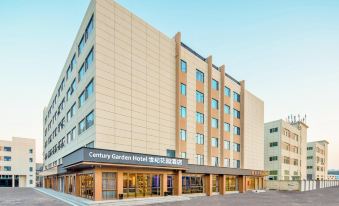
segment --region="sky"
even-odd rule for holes
[[[258,1],[246,0],[161,0],[118,0],[117,2],[168,36],[173,37],[179,30],[182,34],[182,41],[205,57],[212,55],[214,63],[219,66],[225,63],[227,72],[237,79],[246,81],[246,88],[265,102],[265,122],[284,118],[291,114],[307,115],[308,133],[308,140],[312,141],[326,139],[329,143],[329,169],[339,169],[339,47],[339,1],[333,0],[288,0],[280,1],[262,0]],[[60,0],[56,1],[34,0],[0,0],[0,7],[0,116],[0,138],[8,139],[14,136],[37,138],[37,152],[42,155],[42,115],[44,106],[47,105],[87,8],[90,0]],[[42,156],[38,155],[37,160],[42,162]]]

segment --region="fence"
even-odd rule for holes
[[[266,184],[267,189],[276,190],[296,191],[302,191],[300,192],[307,191],[315,190],[319,189],[331,187],[339,187],[339,180],[315,180],[317,181],[309,180],[290,181],[286,180],[268,180],[267,179]]]

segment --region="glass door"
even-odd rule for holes
[[[174,176],[170,175],[168,175],[167,178],[167,189],[168,195],[173,195],[173,188],[174,190],[173,185]]]

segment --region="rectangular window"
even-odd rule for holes
[[[4,151],[11,152],[11,147],[5,146],[4,149]]]
[[[233,109],[233,116],[238,119],[240,119],[240,111],[239,111],[235,109]]]
[[[4,161],[11,161],[11,156],[4,156]]]
[[[230,114],[230,106],[229,106],[225,104],[224,107],[224,113],[226,114]]]
[[[86,42],[87,40],[90,36],[92,33],[94,26],[93,20],[93,16],[92,16],[87,26],[85,32],[85,34]]]
[[[219,84],[217,80],[213,79],[212,80],[212,89],[217,90],[219,90]]]
[[[278,175],[278,171],[276,170],[271,170],[273,171],[269,171],[269,175]]]
[[[69,66],[66,72],[66,79],[69,79],[70,75],[71,77],[72,70],[71,66]]]
[[[186,85],[182,83],[181,82],[180,89],[181,95],[186,96]]]
[[[204,83],[204,73],[201,71],[197,69],[196,72],[196,80],[201,82]]]
[[[218,139],[219,138],[212,137],[211,139],[211,143],[212,147],[218,147],[219,144]]]
[[[230,88],[229,88],[225,86],[224,88],[224,92],[225,96],[230,96]]]
[[[204,144],[204,135],[202,134],[197,133],[196,136],[196,144]]]
[[[198,91],[196,91],[196,101],[199,103],[204,103],[204,94]]]
[[[234,134],[235,135],[240,135],[240,128],[236,126],[234,126],[234,132],[233,130]]]
[[[11,171],[11,166],[4,166],[3,169],[4,167],[4,171]]]
[[[181,158],[187,158],[187,153],[185,152],[181,152]]]
[[[93,62],[94,58],[93,49],[89,52],[88,57],[87,55],[85,62],[86,60],[86,71],[90,68]]]
[[[167,153],[166,151],[167,157],[175,157],[175,150],[171,150],[167,149]]]
[[[272,128],[270,129],[270,133],[273,133],[278,132],[278,127],[274,128]]]
[[[200,165],[204,165],[204,155],[202,155],[198,154],[196,157],[196,164]]]
[[[234,167],[236,168],[240,168],[240,160],[234,160]]]
[[[277,161],[278,160],[278,156],[271,156],[270,158],[269,156],[269,161]]]
[[[116,184],[117,182],[116,173],[110,172],[103,172],[102,175],[102,196],[104,200],[115,199],[116,197],[116,188],[117,188]]]
[[[229,150],[230,150],[230,141],[224,140],[224,149]]]
[[[67,116],[67,121],[71,121],[70,120],[75,114],[76,104],[75,102],[69,110],[68,109]]]
[[[212,128],[218,128],[218,119],[214,118],[211,119],[211,124]]]
[[[80,55],[81,54],[83,50],[85,45],[85,40],[83,35],[79,43],[78,48],[78,55]]]
[[[218,109],[218,100],[217,100],[213,98],[212,97],[211,104],[212,108],[214,109]]]
[[[86,129],[90,128],[94,123],[94,111],[93,111],[86,116]]]
[[[186,130],[182,129],[180,131],[180,138],[182,141],[186,141],[187,137]]]
[[[74,55],[71,61],[71,66],[72,70],[75,69],[76,65],[76,56]]]
[[[86,129],[86,123],[84,118],[81,122],[80,120],[79,127],[79,135],[85,131]]]
[[[180,114],[181,118],[186,118],[186,113],[187,115],[186,111],[186,107],[181,106],[180,110]]]
[[[225,122],[224,123],[224,131],[226,132],[230,132],[230,124]]]
[[[219,166],[219,157],[212,157],[212,166]]]
[[[240,102],[240,96],[237,92],[233,92],[233,97],[234,101],[239,102]]]
[[[204,124],[204,114],[197,112],[196,113],[196,122],[202,124]]]
[[[82,64],[82,65],[78,73],[78,82],[80,82],[83,78],[85,74],[85,64]]]
[[[188,72],[187,71],[187,63],[183,60],[181,60],[181,71],[184,73]]]
[[[33,162],[33,158],[29,158],[29,162],[33,163],[31,162]]]
[[[86,99],[88,99],[91,95],[92,97],[92,95],[94,92],[93,80],[91,80],[91,81],[86,87]]]
[[[224,160],[224,167],[230,167],[230,159],[226,158]]]
[[[274,147],[278,146],[278,142],[271,142],[270,145],[270,147]]]
[[[82,105],[83,107],[83,105],[85,101],[85,90],[84,93],[83,91],[79,97],[79,102],[78,100],[79,104],[79,109]]]
[[[240,152],[240,144],[236,143],[233,143],[233,150],[236,152]]]
[[[29,167],[29,171],[32,172],[33,172],[33,167]]]

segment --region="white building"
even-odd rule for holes
[[[321,140],[323,141],[308,142],[307,145],[307,179],[312,180],[327,180],[328,168],[328,145],[329,143],[325,140]]]
[[[13,137],[11,141],[9,140],[0,140],[0,187],[35,187],[35,153],[35,140],[33,139]]]
[[[265,132],[264,130],[265,138],[265,170],[269,172],[268,180],[293,180],[306,179],[306,160],[307,130],[308,126],[304,123],[300,121],[292,122],[287,122],[281,119],[276,121],[265,123]]]

